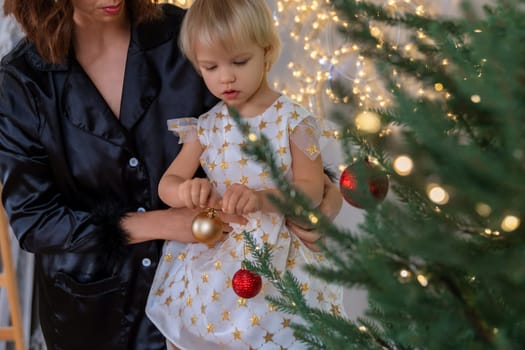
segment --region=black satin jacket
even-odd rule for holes
[[[198,116],[217,102],[209,93],[189,62],[180,55],[176,39],[184,11],[172,6],[164,5],[165,18],[133,28],[126,66],[120,120],[115,117],[91,81],[72,55],[65,64],[53,65],[44,62],[31,44],[23,41],[4,58],[0,67],[0,174],[3,187],[2,199],[13,229],[23,249],[34,253],[39,314],[49,350],[100,350],[165,349],[165,340],[146,317],[144,311],[147,294],[160,256],[162,241],[155,241],[134,245],[126,245],[118,221],[125,212],[159,209],[164,207],[157,195],[158,180],[179,150],[178,138],[167,131],[167,120],[176,117]]]

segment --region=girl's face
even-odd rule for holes
[[[266,109],[264,98],[270,90],[266,77],[265,50],[253,43],[240,45],[234,49],[226,49],[219,44],[210,46],[203,45],[197,41],[195,47],[195,54],[198,67],[209,90],[217,97],[221,99],[230,106],[236,108],[241,115],[248,116],[259,114]]]
[[[74,8],[74,21],[78,24],[103,23],[116,22],[124,20],[126,16],[125,0],[71,0]]]

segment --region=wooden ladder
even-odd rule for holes
[[[23,326],[21,312],[19,292],[15,268],[11,246],[11,242],[9,234],[9,228],[7,218],[3,207],[0,201],[0,250],[2,269],[0,276],[0,288],[6,288],[8,303],[8,307],[10,314],[11,326],[0,327],[0,340],[14,342],[15,350],[26,350],[23,334]]]

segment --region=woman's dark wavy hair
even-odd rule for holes
[[[72,43],[73,21],[73,6],[70,0],[5,0],[3,9],[5,15],[13,15],[20,25],[26,35],[28,40],[34,44],[38,52],[43,58],[51,63],[62,63],[68,54]],[[158,17],[160,14],[157,4],[158,0],[126,0],[125,3],[133,25]]]

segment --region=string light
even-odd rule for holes
[[[369,111],[363,111],[356,116],[354,122],[357,129],[369,133],[377,133],[381,128],[381,121],[380,116],[376,113]]]
[[[518,217],[511,215],[507,215],[509,216],[505,216],[501,223],[501,229],[506,232],[511,232],[517,229],[520,225],[520,220]]]
[[[413,168],[413,162],[412,160],[409,156],[405,155],[401,155],[397,157],[396,157],[393,163],[394,171],[398,174],[402,176],[406,176],[410,174],[412,172]]]
[[[483,217],[487,217],[491,214],[492,210],[490,206],[485,203],[477,203],[475,209],[478,214],[479,215]]]
[[[317,224],[319,220],[317,216],[315,214],[311,213],[310,212],[308,216],[310,221],[313,224]]]
[[[427,186],[427,194],[430,200],[435,203],[441,205],[446,204],[449,200],[449,194],[444,188],[439,185],[432,183]]]
[[[411,270],[403,269],[399,271],[398,279],[400,283],[405,283],[409,282],[412,276]]]
[[[287,37],[299,45],[300,50],[289,50],[291,64],[293,61],[292,80],[287,80],[283,74],[276,74],[273,87],[288,91],[295,100],[306,102],[312,111],[321,118],[326,117],[325,99],[335,104],[346,103],[350,100],[348,96],[336,96],[332,87],[335,82],[349,82],[353,94],[357,96],[358,105],[363,109],[388,108],[393,102],[377,77],[374,64],[359,54],[360,48],[357,44],[348,41],[337,33],[336,26],[348,26],[348,23],[341,20],[327,1],[315,1],[307,5],[301,0],[281,0],[275,2],[275,18],[279,18],[279,28],[281,36],[285,42]],[[416,54],[414,46],[410,44],[399,45],[402,38],[399,34],[399,28],[390,28],[371,22],[370,32],[378,41],[379,48],[387,39],[393,47],[404,47],[412,56]],[[428,5],[422,0],[391,0],[385,5],[392,14],[399,15],[409,12],[421,15],[428,13]],[[418,36],[423,39],[426,34],[418,30]]]
[[[420,284],[423,287],[427,287],[428,285],[428,280],[424,275],[420,274],[418,275],[417,276],[417,280]]]
[[[472,95],[471,97],[471,101],[474,103],[480,103],[481,101],[481,97],[478,95]]]

